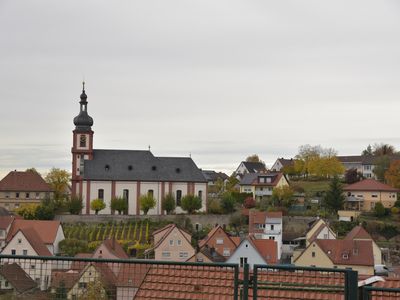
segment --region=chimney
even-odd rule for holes
[[[223,224],[223,230],[226,231],[226,224]]]

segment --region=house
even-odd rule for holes
[[[37,289],[37,285],[32,279],[18,264],[14,263],[7,263],[0,265],[0,290],[2,294],[7,294],[3,295],[8,299],[6,295],[8,295],[18,296],[32,292]],[[10,296],[10,300],[14,297]]]
[[[293,167],[294,165],[295,160],[291,159],[286,159],[282,157],[283,158],[278,158],[274,163],[271,168],[271,171],[278,172],[282,172],[285,167]]]
[[[5,208],[8,210],[13,210],[19,208],[23,204],[39,204],[43,199],[52,197],[53,193],[52,189],[36,171],[29,171],[21,172],[16,170],[8,173],[0,182],[0,206]]]
[[[397,199],[397,194],[400,190],[392,187],[388,185],[373,179],[367,179],[348,185],[343,188],[346,197],[345,202],[345,207],[347,210],[370,211],[374,209],[377,202],[381,202],[385,208],[389,208],[393,207]]]
[[[374,275],[374,260],[373,245],[372,241],[364,240],[351,240],[343,239],[345,240],[329,239],[316,239],[310,243],[306,249],[296,258],[292,262],[297,266],[313,266],[323,268],[351,268],[360,274],[367,275]]]
[[[7,235],[13,222],[16,217],[14,216],[1,216],[0,219],[0,250],[3,249],[6,243],[6,241]]]
[[[166,226],[154,232],[153,231],[154,244],[153,248],[149,249],[145,252],[146,256],[149,256],[151,252],[154,252],[154,256],[155,260],[166,261],[179,261],[183,262],[188,260],[190,258],[195,254],[195,250],[191,244],[191,234],[182,229],[178,228],[175,224],[170,224]]]
[[[220,256],[226,259],[234,252],[240,241],[236,238],[232,237],[219,225],[217,225],[208,233],[206,237],[199,241],[198,246],[200,250],[205,248],[209,249],[211,256],[212,261],[213,254],[220,262]],[[218,255],[214,255],[214,253],[218,254]]]
[[[241,180],[239,184],[241,193],[253,193],[253,198],[257,199],[261,199],[265,196],[272,196],[273,189],[277,187],[288,186],[289,182],[282,172],[268,172],[264,173],[246,173]]]
[[[213,263],[220,263],[225,262],[227,258],[221,255],[217,252],[216,252],[214,248],[209,248],[206,244],[206,246],[200,249],[196,249],[196,253],[191,257],[186,261],[188,262],[192,262]]]
[[[150,150],[106,150],[93,148],[93,119],[88,115],[87,104],[87,97],[84,87],[80,99],[80,114],[74,118],[75,129],[73,133],[72,158],[72,195],[77,195],[83,199],[82,214],[95,214],[90,205],[93,199],[102,199],[107,207],[98,213],[103,214],[112,214],[110,206],[111,199],[118,196],[125,198],[128,208],[126,212],[130,215],[140,215],[141,211],[139,198],[143,195],[150,195],[156,199],[156,206],[147,213],[151,215],[158,215],[164,213],[161,206],[161,200],[168,194],[172,194],[176,201],[176,213],[182,213],[181,202],[182,197],[189,194],[199,196],[202,201],[201,211],[206,211],[207,181],[201,171],[190,157],[155,157]]]
[[[236,176],[236,178],[240,180],[245,174],[251,173],[255,173],[266,172],[267,170],[264,163],[260,162],[252,162],[242,161],[239,165],[234,173]]]
[[[268,239],[273,240],[277,242],[277,258],[280,259],[282,251],[282,230],[283,226],[282,217],[282,211],[272,212],[263,212],[254,210],[250,210],[249,215],[249,233],[254,235],[255,238],[260,239]]]
[[[371,241],[372,243],[374,261],[374,265],[381,265],[383,260],[382,251],[367,231],[361,226],[356,226],[348,233],[344,239],[346,240],[363,241]]]
[[[220,180],[225,184],[229,177],[228,175],[222,172],[217,172],[213,170],[202,170],[202,172],[204,176],[207,181],[208,186],[213,186],[218,182],[216,181]]]
[[[18,218],[14,218],[8,232],[7,231],[6,243],[9,243],[14,236],[19,230],[24,229],[33,229],[40,239],[48,249],[52,255],[60,254],[59,246],[59,242],[65,239],[64,232],[62,227],[60,221],[44,220],[26,220]],[[4,217],[0,217],[0,221],[1,219]]]
[[[44,242],[34,228],[26,227],[28,228],[19,228],[8,241],[0,254],[9,255],[39,256],[52,256],[52,254]],[[23,261],[18,259],[15,262],[19,264],[22,269],[39,285],[41,290],[45,290],[49,287],[52,265],[51,261],[42,262],[38,260],[31,261],[27,260]],[[14,262],[14,259],[5,259],[6,262],[10,263]]]
[[[278,260],[277,255],[277,242],[273,240],[265,239],[256,239],[250,235],[242,241],[237,248],[233,254],[228,258],[227,263],[233,263],[238,264],[242,267],[247,263],[252,268],[254,264],[276,264]]]
[[[371,155],[353,155],[351,156],[337,156],[337,159],[341,162],[344,167],[346,171],[352,169],[358,170],[357,172],[362,174],[363,178],[370,178],[377,179],[373,171],[376,165],[376,161],[379,157]],[[392,161],[396,160],[400,160],[400,155],[386,155]]]

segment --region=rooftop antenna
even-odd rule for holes
[[[191,159],[191,152],[189,152],[189,156]]]
[[[148,148],[149,152],[151,150],[151,146],[149,144]]]

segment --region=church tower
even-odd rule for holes
[[[88,115],[87,108],[87,96],[85,92],[85,82],[83,82],[83,88],[82,93],[80,96],[80,110],[79,115],[75,117],[73,121],[75,126],[75,130],[73,130],[73,145],[71,150],[72,154],[72,195],[82,196],[82,187],[84,167],[84,160],[89,160],[93,158],[93,135],[94,133],[91,128],[93,124],[93,119]]]

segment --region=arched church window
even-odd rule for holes
[[[86,147],[86,135],[80,135],[80,147]]]

